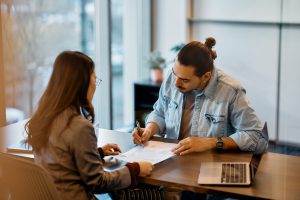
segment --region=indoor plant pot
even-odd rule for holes
[[[152,52],[151,52],[148,58],[147,63],[148,61],[148,66],[150,69],[150,77],[151,81],[157,83],[161,83],[163,80],[163,70],[166,64],[166,62],[164,58],[162,57],[160,52],[158,51],[154,51]]]

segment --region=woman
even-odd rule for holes
[[[149,175],[154,167],[149,162],[130,163],[126,164],[123,168],[113,172],[107,172],[103,170],[103,163],[102,158],[106,155],[113,155],[120,152],[120,148],[114,144],[109,144],[97,149],[97,141],[93,125],[94,119],[94,110],[91,103],[96,87],[96,76],[92,59],[80,52],[66,51],[60,54],[56,59],[51,77],[47,87],[39,102],[38,108],[26,125],[27,141],[33,148],[35,156],[35,162],[48,170],[53,179],[57,189],[62,199],[96,199],[93,194],[116,190],[136,184],[138,175],[143,176]]]

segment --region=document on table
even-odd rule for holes
[[[8,147],[7,148],[7,153],[24,153],[33,154],[33,151],[31,146],[22,142],[19,142],[19,143],[12,145]]]
[[[116,157],[117,159],[122,160],[128,162],[134,162],[147,161],[153,164],[155,164],[165,160],[175,155],[171,150],[172,148],[176,146],[176,144],[174,143],[168,143],[156,141],[149,141],[144,145],[138,145],[134,147],[128,151],[117,156]]]

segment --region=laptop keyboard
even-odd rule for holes
[[[225,163],[223,164],[222,165],[222,172],[221,183],[245,183],[246,181],[246,168],[247,164],[235,163]]]

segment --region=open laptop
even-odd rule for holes
[[[253,181],[261,159],[262,154],[253,154],[252,158],[250,162],[202,162],[200,167],[200,171],[198,179],[198,184],[217,185],[250,185]]]
[[[254,180],[255,175],[259,165],[262,155],[263,154],[253,154],[250,162],[202,162],[200,167],[200,171],[198,179],[198,184],[217,185],[250,185]],[[265,123],[262,132],[267,138],[268,136],[267,123]]]

